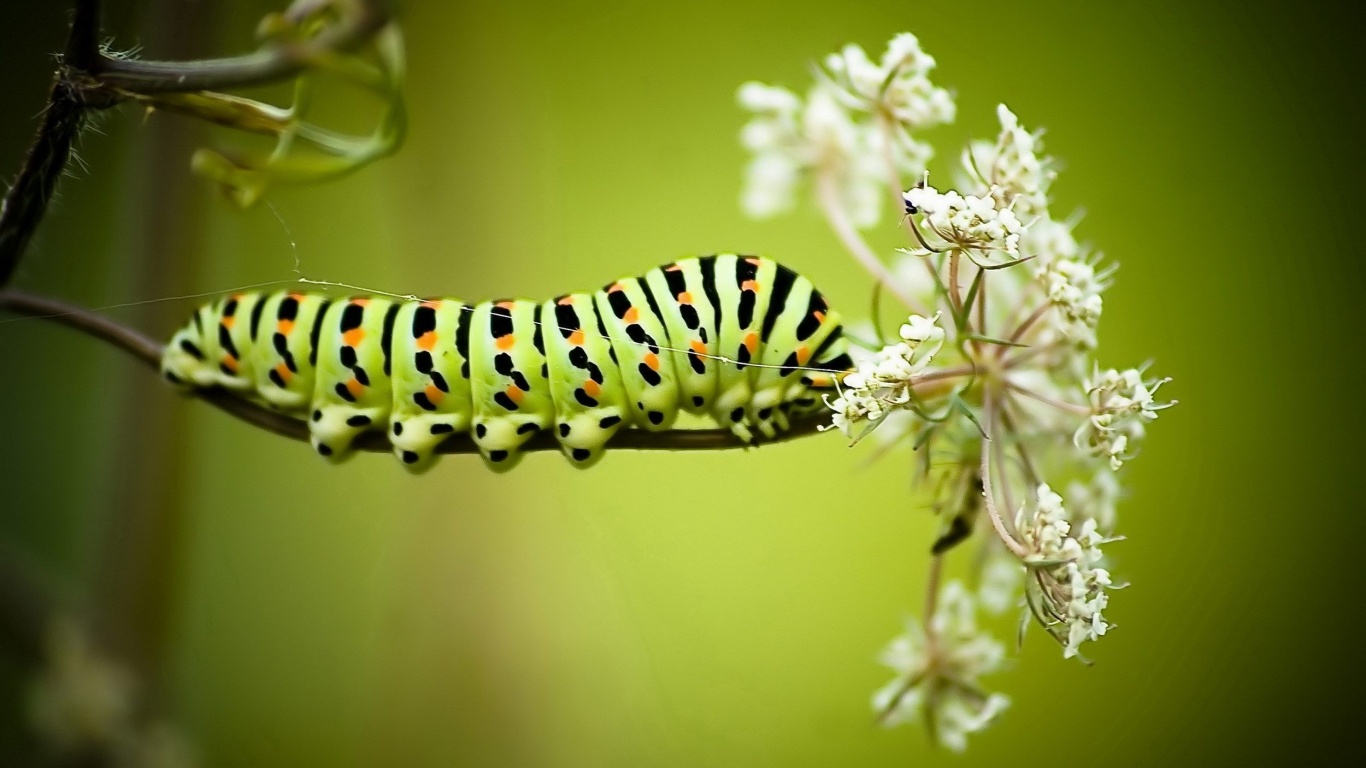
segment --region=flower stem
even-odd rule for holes
[[[981,473],[983,484],[985,505],[994,529],[1007,548],[1021,560],[1025,559],[1029,553],[1007,530],[994,499],[994,481],[992,471],[992,448],[984,442],[981,457]],[[983,420],[987,435],[986,441],[991,441],[998,432],[998,422],[996,418],[992,396],[989,392],[984,399],[984,416]]]
[[[942,554],[937,554],[932,557],[928,575],[924,611],[922,619],[923,626],[932,654],[937,643],[937,635],[933,626],[933,619],[937,609],[937,603],[942,572],[943,558]]]

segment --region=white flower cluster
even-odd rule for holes
[[[865,228],[878,222],[891,178],[902,175],[921,175],[933,152],[929,145],[912,137],[913,131],[953,121],[955,109],[951,95],[928,80],[935,61],[921,50],[914,35],[903,34],[893,38],[879,63],[874,63],[861,48],[853,44],[826,58],[826,68],[804,99],[788,89],[752,82],[742,85],[737,95],[741,107],[753,115],[741,131],[741,143],[753,156],[747,169],[741,207],[753,217],[766,217],[791,210],[802,178],[813,175],[817,184],[832,187],[836,203],[855,227]]]
[[[1110,627],[1102,613],[1109,600],[1105,590],[1113,586],[1108,571],[1097,566],[1104,557],[1099,546],[1110,541],[1100,536],[1095,519],[1085,520],[1079,529],[1074,530],[1064,506],[1062,497],[1045,484],[1036,489],[1036,501],[1032,508],[1022,507],[1016,517],[1016,526],[1021,543],[1030,551],[1025,564],[1040,573],[1041,578],[1029,581],[1027,593],[1030,607],[1057,638],[1064,641],[1064,656],[1070,658],[1077,655],[1080,643],[1103,636]]]
[[[903,196],[908,212],[922,214],[924,224],[941,242],[930,245],[936,250],[953,249],[983,253],[1000,252],[1012,259],[1019,258],[1021,237],[1027,230],[1009,206],[1000,202],[994,187],[987,196],[964,195],[952,190],[942,193],[928,184],[922,184],[905,192]]]
[[[1093,349],[1096,345],[1095,331],[1103,309],[1102,292],[1109,287],[1112,269],[1097,270],[1092,259],[1056,256],[1036,270],[1035,277],[1043,288],[1048,301],[1057,311],[1055,329],[1084,349]]]
[[[859,363],[854,371],[843,377],[838,398],[832,399],[825,395],[826,404],[833,412],[832,427],[857,440],[877,426],[888,412],[907,407],[913,403],[913,381],[928,365],[941,348],[944,340],[944,330],[937,325],[937,313],[932,319],[912,314],[900,329],[900,342],[885,347]],[[857,437],[854,429],[866,422],[867,426]]]
[[[1015,114],[1003,104],[997,106],[997,116],[1002,128],[995,142],[974,142],[963,152],[963,164],[972,182],[984,194],[989,191],[1002,205],[1011,205],[1019,216],[1028,220],[1045,215],[1048,207],[1048,189],[1056,175],[1052,158],[1043,155],[1042,132],[1028,132],[1022,128]]]
[[[1161,411],[1177,402],[1158,402],[1154,396],[1167,379],[1144,380],[1142,371],[1138,369],[1117,370],[1109,369],[1101,373],[1098,369],[1085,383],[1091,414],[1073,436],[1074,445],[1087,451],[1094,456],[1107,458],[1112,469],[1117,470],[1130,458],[1132,450],[1145,433],[1145,424],[1156,419]]]
[[[976,628],[973,598],[960,582],[954,581],[944,586],[928,635],[917,621],[908,621],[904,633],[895,637],[879,659],[897,675],[873,695],[872,704],[874,711],[880,714],[884,725],[893,726],[930,714],[925,720],[932,725],[931,738],[956,752],[965,749],[967,735],[982,730],[1011,703],[1007,697],[998,693],[987,694],[979,687],[979,677],[999,670],[1004,659],[1004,650],[1001,644]]]
[[[738,94],[740,104],[755,115],[741,131],[741,144],[755,155],[747,168],[747,183],[742,195],[742,206],[751,216],[762,217],[778,214],[792,208],[792,190],[797,186],[802,168],[798,157],[802,144],[801,120],[803,107],[801,99],[787,89],[751,82],[743,85]]]
[[[874,63],[859,45],[847,45],[838,53],[828,55],[825,60],[826,74],[845,106],[870,113],[884,111],[897,122],[912,128],[923,128],[953,122],[957,108],[948,90],[933,85],[928,76],[936,64],[934,58],[924,52],[914,34],[900,33],[891,40],[879,63]]]

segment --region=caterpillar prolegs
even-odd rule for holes
[[[537,431],[553,430],[565,455],[579,467],[593,464],[618,428],[671,429],[680,411],[708,415],[749,443],[788,428],[788,419],[820,409],[820,391],[835,386],[835,374],[851,366],[839,318],[809,280],[769,259],[721,254],[682,260],[615,282],[594,293],[570,293],[548,301],[500,300],[471,305],[452,299],[413,301],[376,297],[339,298],[292,292],[235,294],[199,308],[165,348],[161,371],[171,383],[188,388],[221,387],[268,406],[308,420],[313,448],[333,462],[347,457],[354,439],[366,430],[385,430],[397,457],[414,472],[430,466],[438,443],[457,432],[470,432],[489,466],[502,471],[517,463],[520,447]]]

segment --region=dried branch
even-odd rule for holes
[[[0,291],[0,308],[20,314],[54,321],[116,346],[154,370],[159,370],[163,345],[137,331],[91,311],[55,300],[15,291]],[[661,432],[627,429],[619,431],[606,446],[610,449],[649,450],[715,450],[749,447],[731,432],[723,429],[684,429]],[[255,404],[223,389],[212,388],[192,391],[194,395],[252,425],[291,439],[307,442],[310,434],[305,422]],[[791,429],[765,444],[785,441],[817,433],[823,418],[816,416],[794,422]],[[444,441],[437,450],[446,454],[466,454],[479,452],[475,442],[468,435],[458,434]],[[367,432],[356,441],[355,447],[363,451],[390,452],[392,448],[385,435],[378,432]],[[523,451],[560,451],[560,446],[552,434],[543,432],[534,436],[522,447]]]
[[[74,62],[86,63],[98,56],[99,0],[82,0],[77,3],[63,61],[55,76],[41,124],[16,180],[0,204],[0,289],[9,283],[26,248],[44,215],[57,183],[66,166],[86,108],[105,108],[118,100],[92,93],[87,101],[80,94],[81,89],[72,78]]]

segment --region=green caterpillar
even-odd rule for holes
[[[709,415],[748,443],[788,428],[788,416],[809,414],[821,408],[819,393],[835,386],[835,375],[851,365],[838,315],[807,279],[769,259],[732,255],[685,259],[611,284],[594,293],[572,293],[541,303],[515,299],[469,305],[453,299],[413,301],[374,297],[336,299],[292,292],[235,294],[199,308],[165,348],[162,364],[164,378],[183,388],[221,387],[273,408],[308,419],[313,448],[333,462],[347,457],[354,439],[364,431],[384,429],[397,457],[414,472],[430,467],[438,444],[451,434],[470,431],[488,465],[501,472],[517,463],[520,447],[537,431],[553,430],[565,455],[578,466],[592,466],[615,431],[628,426],[657,431],[670,429],[680,411]]]

